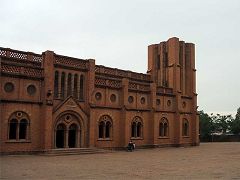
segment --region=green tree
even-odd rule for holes
[[[211,114],[211,118],[214,124],[214,132],[224,133],[224,134],[230,130],[231,124],[233,120],[232,116],[230,115],[223,115],[217,114],[215,115]]]
[[[206,113],[203,112],[205,111],[199,111],[200,128],[200,134],[201,138],[208,138],[214,130],[215,128],[214,124],[210,116]]]
[[[239,134],[240,132],[240,106],[237,110],[237,113],[234,120],[232,121],[231,126],[231,132],[234,134]]]

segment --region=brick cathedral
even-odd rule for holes
[[[195,56],[194,44],[185,42],[173,37],[167,41],[148,46],[148,70],[146,74],[129,71],[97,65],[94,59],[79,59],[56,54],[52,51],[48,51],[38,54],[5,48],[0,48],[0,67],[1,71],[0,82],[0,138],[1,153],[18,152],[40,152],[53,149],[62,148],[122,148],[127,146],[129,140],[133,140],[137,147],[153,147],[199,145],[199,124],[197,108]]]

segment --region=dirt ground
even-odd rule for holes
[[[37,155],[5,156],[1,156],[0,162],[1,168],[0,179],[82,179],[109,179],[113,180],[118,179],[173,179],[240,179],[240,142],[234,143],[202,143],[199,147],[177,148],[165,148],[138,150],[131,152],[126,152],[120,151],[112,153],[102,154],[76,155],[60,156],[41,156]]]

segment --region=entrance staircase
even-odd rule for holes
[[[57,149],[53,149],[45,151],[40,155],[49,156],[57,156],[74,155],[79,155],[90,154],[111,153],[115,151],[113,151],[104,149],[92,148],[61,148]]]

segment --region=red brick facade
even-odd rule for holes
[[[65,56],[58,55],[51,51],[46,51],[41,55],[4,48],[0,48],[0,59],[1,77],[0,94],[1,102],[0,107],[1,127],[0,138],[1,152],[29,151],[41,151],[58,148],[96,147],[103,148],[118,148],[125,147],[131,138],[139,146],[166,146],[199,145],[199,140],[198,136],[199,128],[197,109],[196,77],[194,44],[181,41],[177,38],[171,38],[167,41],[148,46],[148,73],[144,74],[96,65],[93,59],[84,60]]]

